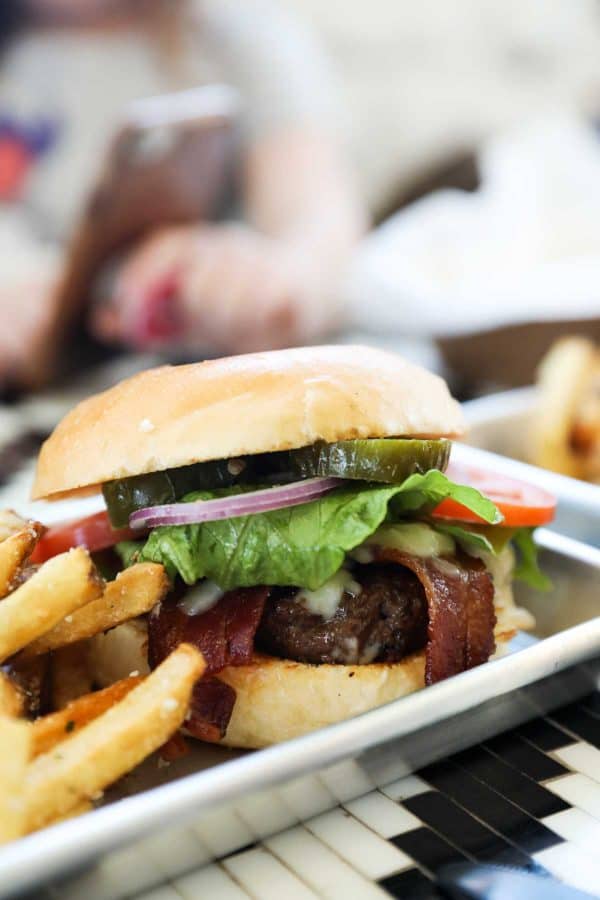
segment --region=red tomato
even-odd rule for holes
[[[42,563],[48,559],[77,546],[82,546],[93,552],[106,549],[123,540],[134,539],[140,536],[129,529],[114,529],[110,523],[107,512],[103,511],[80,520],[73,521],[50,527],[35,549],[30,560],[35,563]]]
[[[542,489],[523,482],[471,467],[451,463],[446,473],[450,479],[458,483],[472,486],[494,502],[504,517],[501,524],[508,527],[531,527],[546,524],[554,518],[557,498]],[[435,517],[458,520],[474,523],[482,523],[482,519],[452,499],[446,499],[437,506],[433,513]]]

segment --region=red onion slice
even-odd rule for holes
[[[334,489],[344,482],[344,479],[329,477],[316,477],[284,485],[205,501],[195,501],[147,507],[135,511],[129,518],[129,524],[132,529],[144,529],[168,525],[196,524],[254,514],[302,504],[313,500]]]

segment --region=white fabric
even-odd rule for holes
[[[368,238],[357,255],[346,289],[355,327],[391,329],[407,334],[449,335],[473,332],[517,322],[593,317],[600,315],[600,134],[582,122],[565,113],[488,142],[480,153],[481,188],[473,194],[449,189],[429,195],[391,218]]]

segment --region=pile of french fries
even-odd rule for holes
[[[53,558],[36,568],[27,562],[44,529],[40,523],[25,521],[11,512],[0,513],[0,741],[0,843],[7,842],[51,824],[89,810],[105,789],[169,740],[186,718],[193,686],[206,669],[202,655],[190,645],[182,644],[149,675],[132,675],[95,692],[80,663],[88,639],[146,613],[165,596],[170,586],[162,565],[138,564],[122,572],[113,582],[104,583],[86,550],[77,548]],[[51,708],[55,711],[27,719],[25,698],[18,676],[20,671],[42,678],[50,659],[52,672]]]

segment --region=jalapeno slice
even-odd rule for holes
[[[319,442],[311,446],[288,451],[261,454],[235,459],[210,461],[108,482],[102,488],[111,523],[117,528],[127,527],[130,515],[137,509],[176,502],[192,491],[210,490],[244,484],[281,483],[287,481],[318,476],[335,476],[349,479],[393,483],[399,483],[411,474],[435,468],[443,470],[448,462],[451,444],[446,440],[390,439],[345,440],[333,443]]]
[[[244,467],[243,461],[231,460],[218,460],[135,476],[125,479],[108,482],[103,485],[102,490],[111,522],[117,528],[126,527],[129,522],[129,517],[136,509],[175,502],[192,491],[231,486],[237,482]]]
[[[332,443],[319,442],[313,445],[289,452],[291,467],[300,477],[333,476],[349,479],[391,483],[399,483],[413,473],[422,473],[435,468],[443,471],[448,463],[451,445],[449,440],[394,439],[390,438],[339,441]]]

